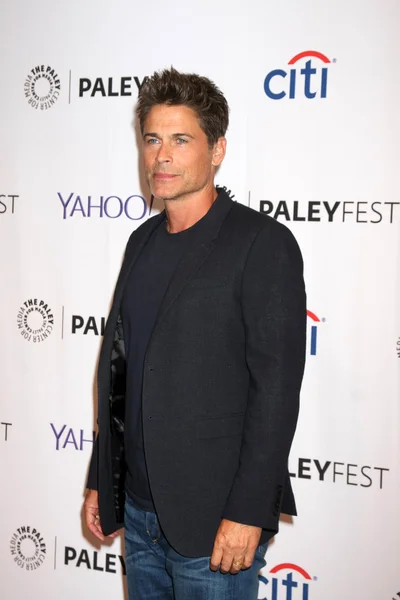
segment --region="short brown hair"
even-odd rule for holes
[[[141,132],[143,134],[145,120],[151,108],[156,105],[165,104],[170,106],[175,105],[183,105],[192,109],[197,113],[200,125],[207,137],[209,146],[213,146],[219,138],[225,135],[229,121],[229,107],[223,94],[215,84],[208,78],[191,73],[181,73],[172,67],[170,69],[156,72],[146,80],[140,91],[136,111],[139,119]]]

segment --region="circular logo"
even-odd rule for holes
[[[29,104],[35,109],[46,110],[52,107],[58,98],[60,93],[60,80],[58,75],[51,66],[40,65],[33,68],[28,75],[24,84],[24,92]]]
[[[14,561],[19,567],[30,571],[39,568],[44,561],[46,554],[46,545],[39,531],[29,526],[24,526],[17,529],[17,530],[13,535],[10,542],[10,550]]]
[[[33,341],[34,343],[41,342],[48,338],[52,331],[54,326],[54,317],[51,309],[45,301],[35,298],[33,299],[28,299],[20,308],[17,315],[17,322],[18,328],[22,336],[28,341]]]

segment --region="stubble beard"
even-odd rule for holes
[[[149,172],[145,173],[145,178],[148,186],[152,195],[156,200],[164,202],[167,200],[175,200],[180,199],[178,198],[186,192],[180,193],[176,194],[178,195],[172,196],[167,196],[157,195],[154,190],[153,187],[152,182],[154,174],[153,172],[147,173]]]
[[[147,177],[146,179],[153,197],[160,201],[173,201],[182,200],[186,196],[193,194],[202,190],[205,186],[205,184],[201,185],[201,184],[190,186],[190,181],[187,187],[179,191],[174,195],[168,196],[164,196],[158,195],[153,191],[151,183],[151,178]]]

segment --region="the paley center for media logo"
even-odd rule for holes
[[[288,62],[289,69],[277,68],[270,71],[266,76],[264,82],[264,90],[267,97],[273,100],[294,99],[300,97],[311,99],[319,98],[324,99],[327,97],[328,89],[328,65],[332,62],[336,62],[335,59],[331,60],[323,53],[313,50],[307,50],[299,53],[292,57]]]
[[[104,77],[91,73],[79,74],[66,69],[61,73],[61,77],[55,68],[51,65],[44,63],[33,66],[28,72],[24,82],[24,95],[30,106],[36,110],[46,110],[54,106],[61,93],[61,79],[63,83],[63,88],[69,104],[75,99],[93,99],[99,97],[128,97],[137,96],[148,77],[144,75],[138,75],[125,74],[121,76],[111,75]]]
[[[37,343],[41,342],[47,339],[53,331],[54,325],[54,315],[52,310],[48,303],[44,300],[39,298],[28,298],[20,307],[17,314],[17,326],[21,335],[25,340]]]
[[[52,307],[44,300],[39,298],[30,298],[21,305],[17,313],[17,329],[22,337],[28,341],[36,343],[43,342],[54,332],[57,337],[61,335],[61,340],[69,334],[73,335],[77,334],[88,337],[95,336],[103,336],[105,331],[106,317],[84,314],[70,314],[68,308],[63,305],[60,307],[56,306],[54,311]],[[56,320],[54,314],[58,314]]]
[[[25,97],[32,108],[39,110],[46,110],[52,107],[59,97],[61,89],[61,84],[59,75],[53,67],[49,65],[42,64],[34,66],[29,72],[25,80],[24,87],[24,91]]]
[[[46,558],[46,544],[42,535],[36,528],[27,525],[17,528],[10,541],[10,552],[16,565],[25,570],[32,571],[40,567]]]

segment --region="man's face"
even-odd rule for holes
[[[209,148],[206,135],[200,126],[196,113],[190,108],[186,106],[169,106],[162,104],[151,107],[144,125],[143,138],[143,155],[146,180],[153,195],[157,198],[165,200],[177,199],[202,190],[208,185],[212,186],[216,166],[222,162],[225,151],[225,138],[220,138],[213,148]]]

